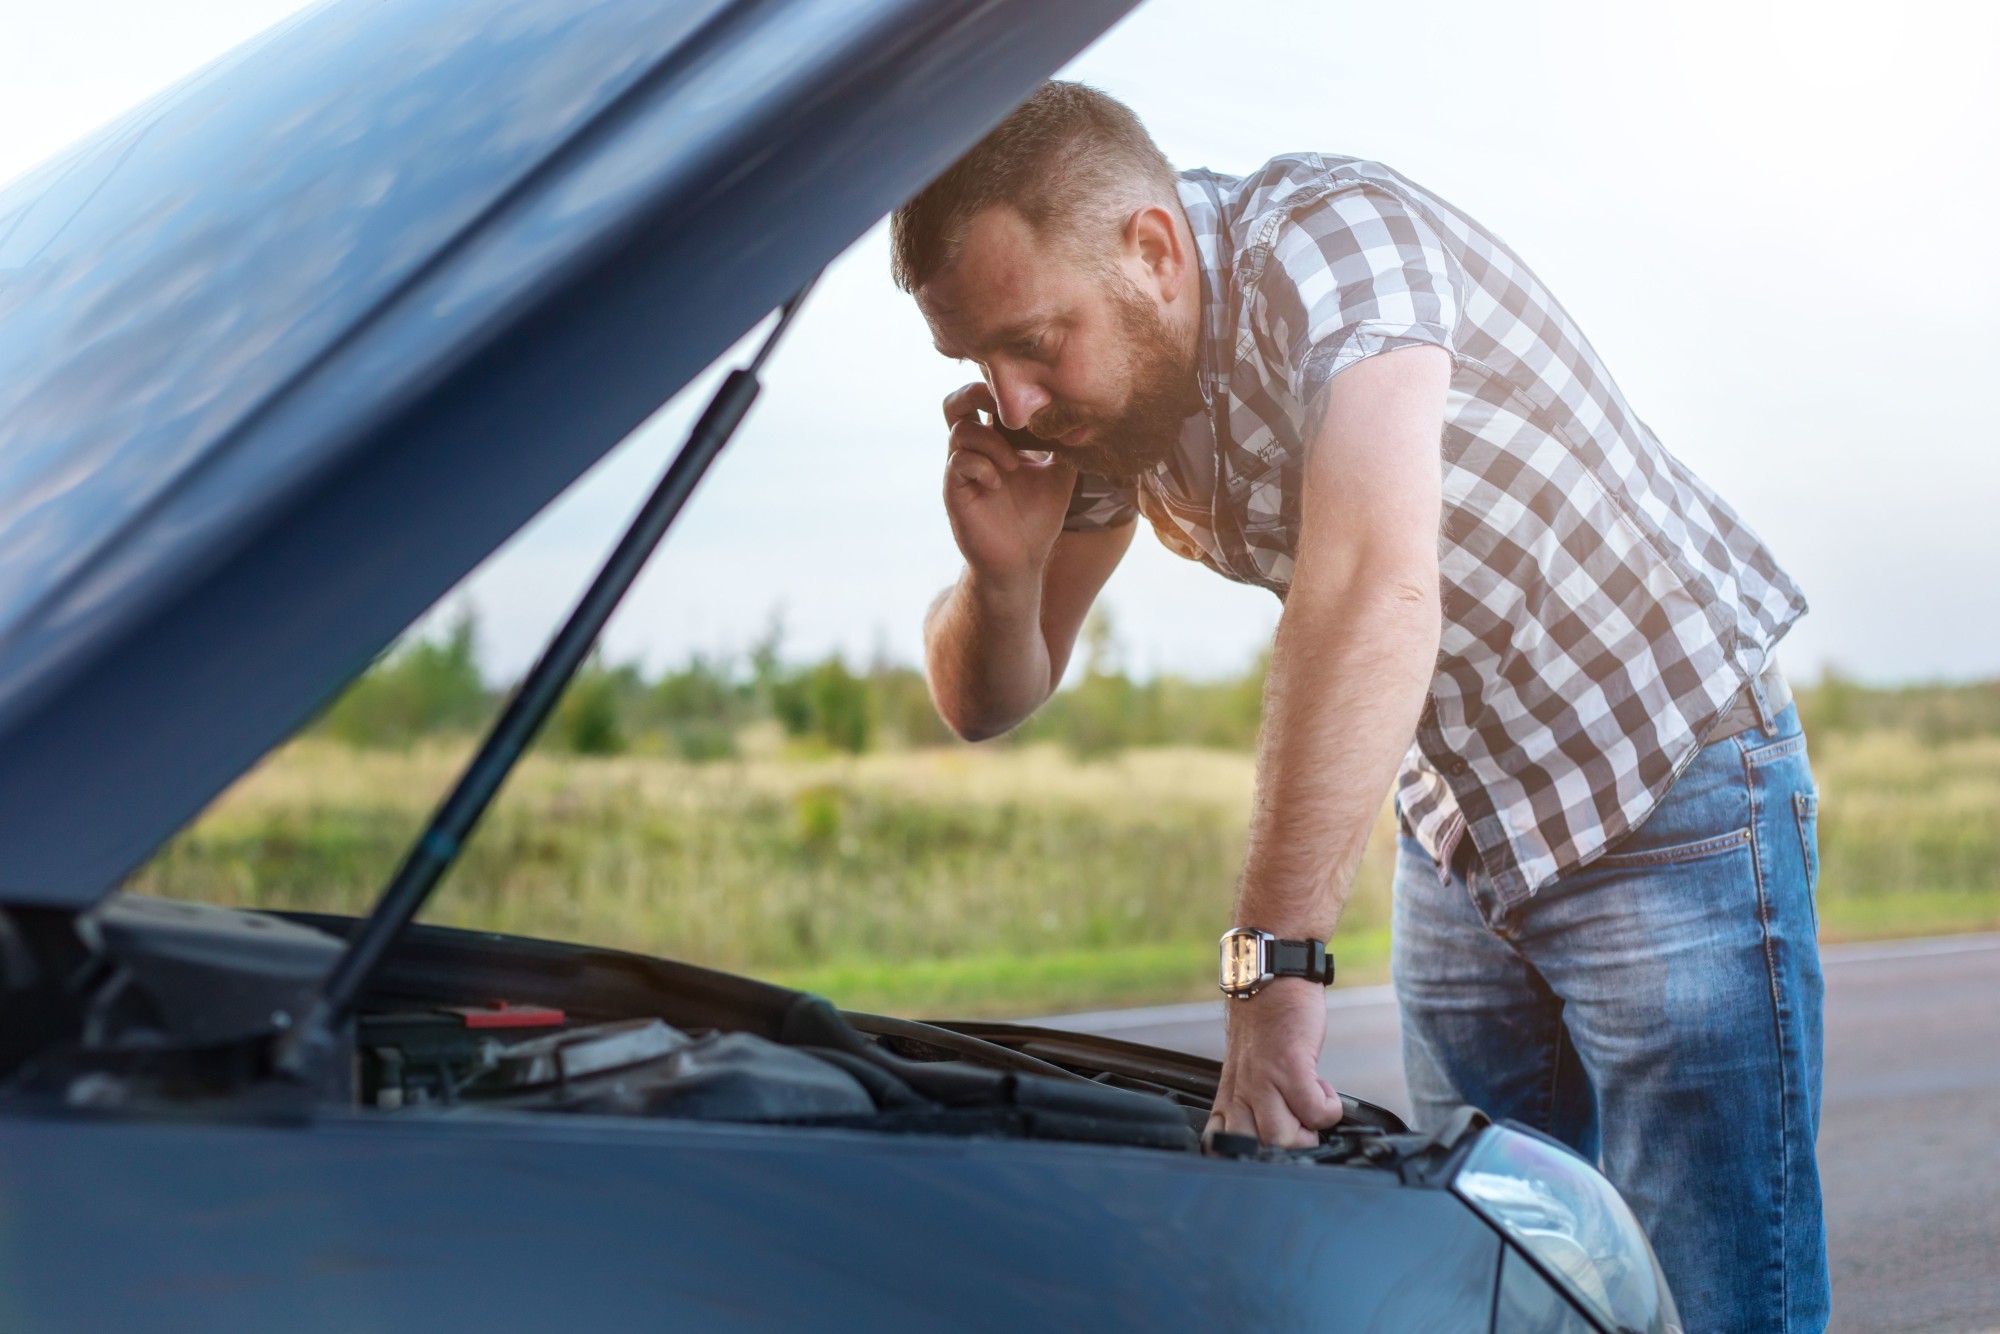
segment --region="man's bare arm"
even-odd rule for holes
[[[1286,936],[1327,938],[1338,920],[1365,842],[1412,737],[1434,670],[1441,629],[1437,553],[1441,476],[1440,435],[1451,360],[1441,348],[1410,348],[1369,358],[1336,376],[1314,404],[1293,578],[1273,646],[1248,854],[1233,921]],[[1326,1013],[1317,985],[1283,978],[1231,1010],[1229,1049],[1214,1126],[1276,1143],[1311,1143],[1313,1131],[1338,1119],[1338,1102],[1316,1075]]]
[[[967,563],[964,573],[934,604],[926,621],[926,666],[932,697],[941,717],[960,735],[974,740],[995,736],[1016,726],[1046,700],[1058,683],[1087,610],[1130,543],[1134,525],[1097,533],[1066,533],[1062,528],[1077,474],[1066,462],[1025,458],[980,417],[996,410],[987,385],[973,382],[945,398],[944,413],[950,432],[943,496],[954,537]]]
[[[1021,723],[1047,700],[1061,680],[1083,622],[1095,598],[1129,546],[1136,524],[1103,531],[1063,533],[1056,540],[1040,577],[1011,587],[980,576],[970,567],[933,604],[925,624],[927,672],[932,696],[941,717],[963,738],[980,741],[1005,732]]]
[[[1420,348],[1381,355],[1352,367],[1321,395],[1317,437],[1308,453],[1298,548],[1290,591],[1273,646],[1250,849],[1237,903],[1238,920],[1283,932],[1326,938],[1338,920],[1366,839],[1412,738],[1434,672],[1440,632],[1438,559],[1442,410],[1451,364],[1442,349]]]

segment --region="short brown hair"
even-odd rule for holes
[[[1132,209],[1175,200],[1177,176],[1134,113],[1120,101],[1078,82],[1048,81],[947,171],[893,213],[891,221],[892,275],[900,288],[913,293],[957,260],[970,222],[996,203],[1010,205],[1040,233],[1051,232],[1078,241],[1092,222],[1119,227]]]

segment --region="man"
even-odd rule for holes
[[[1640,423],[1568,315],[1513,252],[1461,212],[1381,164],[1308,154],[1280,157],[1245,178],[1173,170],[1126,107],[1086,87],[1051,82],[893,218],[895,279],[914,295],[942,353],[977,365],[983,378],[949,396],[945,505],[966,566],[926,623],[928,679],[942,717],[969,739],[1008,731],[1056,688],[1086,612],[1145,516],[1170,549],[1284,600],[1271,656],[1252,830],[1224,957],[1241,965],[1213,1129],[1304,1145],[1341,1113],[1317,1069],[1326,1024],[1321,961],[1374,817],[1392,791],[1401,821],[1393,961],[1412,1102],[1424,1122],[1465,1101],[1546,1130],[1601,1163],[1647,1225],[1691,1331],[1820,1328],[1829,1300],[1816,1165],[1821,981],[1814,937],[1814,786],[1773,648],[1806,603],[1755,534]],[[1042,449],[1017,450],[995,427],[1030,430]]]

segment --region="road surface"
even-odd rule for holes
[[[1827,1203],[1837,1331],[2000,1331],[2000,934],[1825,948],[1827,1068],[1819,1152]],[[1329,1039],[1322,1070],[1335,1086],[1406,1113],[1396,1011],[1387,986],[1330,991]],[[1215,1056],[1222,1054],[1221,1000],[1207,1003],[1069,1016],[1040,1022]]]

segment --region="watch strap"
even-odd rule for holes
[[[1269,971],[1274,977],[1299,976],[1328,986],[1334,980],[1334,960],[1325,943],[1317,940],[1294,940],[1272,939],[1268,951]]]

